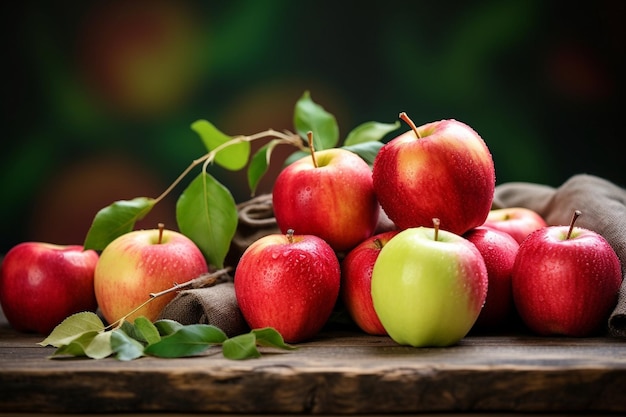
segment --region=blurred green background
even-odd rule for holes
[[[586,171],[625,185],[624,157],[617,150],[622,139],[620,101],[624,96],[624,1],[587,2],[581,7],[569,2],[541,1],[402,1],[382,2],[251,0],[213,1],[98,1],[22,2],[3,6],[4,130],[0,167],[2,190],[1,253],[25,239],[80,245],[97,210],[119,199],[159,195],[195,159],[205,152],[198,136],[189,127],[197,119],[208,119],[226,134],[252,134],[269,128],[292,129],[293,106],[306,89],[314,100],[336,116],[343,135],[358,124],[372,120],[391,123],[405,110],[417,124],[453,117],[472,125],[489,145],[494,158],[498,183],[529,180],[557,186],[573,174]],[[151,227],[161,220],[174,229],[174,207],[179,188],[139,225]],[[242,173],[227,173],[211,168],[241,202],[250,196]],[[270,191],[273,178],[269,175],[258,192]]]

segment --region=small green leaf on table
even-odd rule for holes
[[[223,343],[227,338],[226,334],[216,326],[204,324],[185,325],[170,335],[162,338],[159,342],[148,346],[144,349],[144,353],[149,355],[167,358],[174,358],[191,356],[204,351],[211,346]]]
[[[38,343],[41,346],[49,346],[58,347],[69,344],[73,340],[85,333],[96,332],[102,331],[105,327],[98,315],[92,312],[81,312],[69,316],[53,329],[49,336],[42,341]]]
[[[144,355],[144,345],[130,336],[122,329],[119,328],[112,331],[110,340],[111,344],[111,348],[117,359],[121,361],[128,361],[136,359]]]

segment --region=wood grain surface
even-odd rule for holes
[[[328,330],[309,342],[299,344],[295,352],[261,348],[262,358],[239,361],[225,359],[217,347],[193,358],[175,359],[142,358],[128,363],[111,358],[99,360],[70,358],[50,359],[54,348],[36,345],[44,337],[14,332],[4,320],[0,320],[0,413],[18,412],[57,413],[184,413],[297,414],[488,413],[626,413],[626,340],[606,338],[551,338],[522,334],[494,335],[469,335],[457,345],[445,348],[415,348],[398,345],[389,338],[369,336],[356,331]]]

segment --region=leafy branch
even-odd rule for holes
[[[136,222],[142,219],[196,168],[201,165],[201,172],[180,195],[176,204],[176,217],[178,229],[198,246],[211,266],[222,269],[238,224],[238,213],[232,193],[208,172],[208,167],[215,163],[229,170],[237,171],[247,167],[248,184],[253,196],[260,180],[268,170],[273,151],[280,143],[294,147],[294,151],[287,160],[287,164],[310,153],[307,134],[312,133],[317,151],[339,146],[339,130],[335,117],[313,101],[307,90],[295,105],[294,116],[295,133],[288,131],[281,132],[271,129],[251,135],[227,136],[206,120],[198,120],[190,126],[200,137],[208,151],[205,155],[194,160],[161,195],[155,198],[145,197],[117,201],[97,212],[83,244],[85,249],[103,250],[114,239],[134,229]],[[385,135],[399,128],[400,124],[397,120],[394,124],[371,122],[364,123],[348,133],[342,147],[355,152],[371,165],[382,144],[381,140]],[[251,157],[251,142],[261,140],[267,142]]]

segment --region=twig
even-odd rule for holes
[[[174,284],[174,286],[165,290],[155,293],[151,293],[149,294],[151,298],[156,298],[172,292],[191,288],[193,289],[207,287],[214,285],[219,277],[231,271],[233,267],[227,267],[211,273],[204,274],[196,278],[182,284]]]

